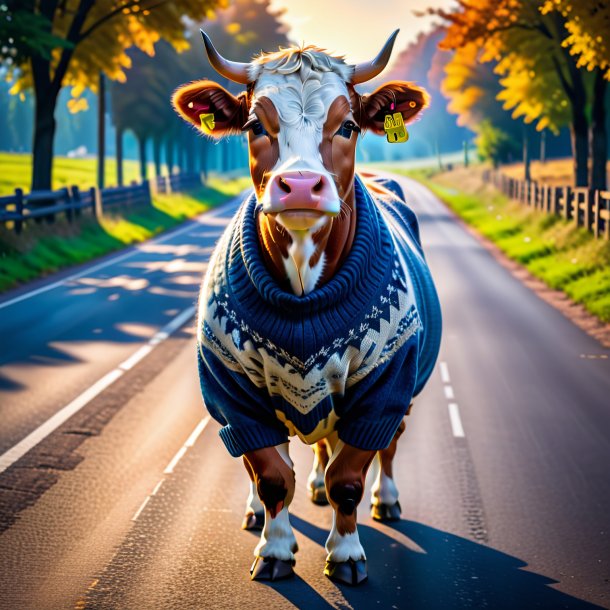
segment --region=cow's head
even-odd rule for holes
[[[395,30],[374,60],[352,66],[316,47],[292,48],[262,54],[249,63],[233,62],[222,57],[206,34],[202,33],[208,56],[213,67],[224,77],[247,86],[246,91],[236,96],[210,80],[196,81],[178,88],[173,97],[173,104],[180,115],[206,133],[217,138],[248,131],[250,168],[255,189],[264,213],[271,215],[288,230],[315,230],[340,212],[341,206],[353,206],[354,161],[358,136],[364,129],[383,135],[385,115],[401,111],[405,123],[412,121],[427,103],[427,95],[423,90],[406,82],[390,81],[368,95],[359,95],[353,87],[378,75],[387,65],[398,30]],[[213,115],[213,129],[202,124],[202,115]]]

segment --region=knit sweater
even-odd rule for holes
[[[355,184],[357,223],[352,249],[332,280],[302,297],[283,290],[265,267],[257,232],[257,215],[261,212],[254,193],[242,204],[214,251],[202,288],[198,327],[198,360],[202,393],[210,414],[222,424],[221,437],[231,455],[237,457],[249,451],[286,442],[289,436],[297,435],[309,445],[336,430],[341,441],[367,451],[387,448],[411,401],[431,374],[439,349],[441,326],[440,304],[422,251],[415,214],[398,198],[373,198],[357,176]]]

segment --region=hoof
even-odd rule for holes
[[[351,559],[345,562],[337,562],[327,561],[325,567],[324,574],[332,581],[354,586],[359,584],[366,580],[368,576],[366,564],[366,560],[361,560],[355,561]]]
[[[248,512],[244,517],[242,523],[241,528],[245,530],[262,530],[264,525],[265,517],[264,512],[255,512],[257,513]]]
[[[295,564],[295,560],[289,561],[282,560],[272,557],[259,557],[255,559],[250,571],[252,580],[274,581],[291,577],[294,573],[293,567]]]
[[[329,504],[326,492],[325,485],[321,485],[323,486],[309,487],[309,496],[312,502],[317,505],[327,505]]]
[[[398,501],[392,505],[385,504],[371,505],[371,515],[374,520],[378,521],[387,522],[398,521],[401,517],[401,507]]]

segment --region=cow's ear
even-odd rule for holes
[[[200,80],[179,87],[172,96],[172,103],[175,109],[182,118],[196,126],[203,133],[209,136],[219,138],[225,136],[240,134],[242,126],[246,123],[248,112],[245,92],[235,97],[221,86],[209,80]]]
[[[407,82],[397,81],[392,81],[383,85],[370,94],[362,96],[362,113],[361,126],[372,131],[377,134],[384,134],[384,122],[386,115],[401,112],[405,124],[413,120],[423,108],[428,105],[429,97],[425,90]]]

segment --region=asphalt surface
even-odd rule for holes
[[[0,571],[0,609],[90,608],[151,609],[182,608],[610,608],[610,353],[518,282],[454,218],[428,190],[407,179],[400,179],[419,218],[425,249],[437,283],[444,312],[444,338],[437,370],[413,408],[398,450],[395,469],[404,518],[391,526],[371,521],[366,498],[359,508],[360,536],[368,556],[369,581],[358,588],[337,586],[323,577],[324,544],[331,522],[331,509],[312,505],[304,492],[312,451],[296,440],[291,443],[298,484],[291,517],[300,548],[293,580],[267,584],[248,580],[256,535],[240,530],[248,482],[242,463],[228,456],[217,435],[218,425],[207,419],[197,384],[193,321],[189,316],[211,249],[236,206],[236,201],[162,238],[72,273],[37,284],[31,297],[24,291],[0,299],[0,468]],[[182,314],[188,323],[174,331],[170,324]],[[35,444],[19,458],[14,447],[28,448],[27,438]]]

